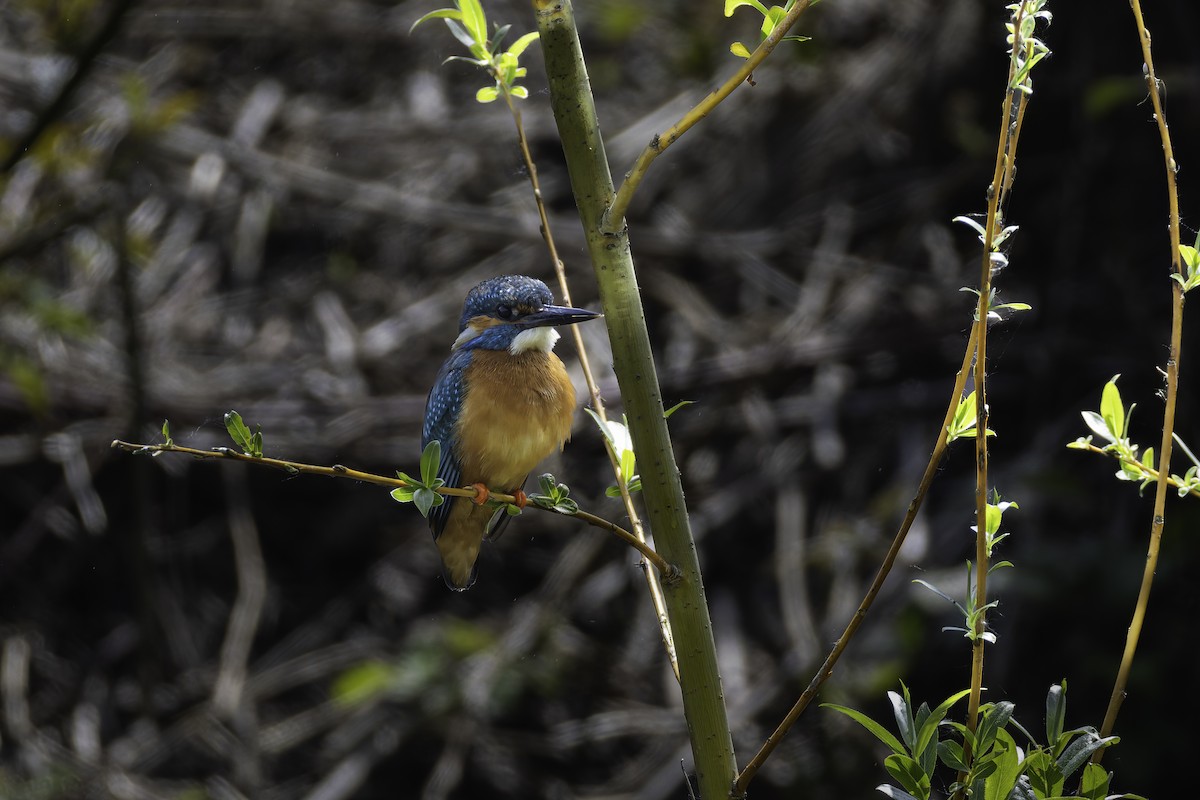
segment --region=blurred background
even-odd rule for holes
[[[547,514],[527,513],[481,555],[479,584],[463,595],[445,589],[424,520],[376,487],[167,455],[156,459],[110,450],[112,439],[159,442],[165,418],[178,445],[229,445],[221,417],[232,408],[263,429],[268,456],[382,472],[416,469],[424,398],[455,334],[463,296],[479,279],[510,272],[552,278],[512,125],[504,106],[474,103],[485,77],[463,62],[441,63],[462,49],[440,22],[407,32],[436,3],[357,0],[16,0],[0,7],[0,157],[37,129],[34,145],[0,176],[0,798],[683,798],[690,756],[678,697],[636,558],[614,538]],[[808,44],[787,44],[741,89],[654,165],[628,215],[666,404],[694,400],[670,420],[705,573],[739,762],[744,765],[794,701],[853,612],[917,485],[946,406],[970,321],[978,258],[976,236],[951,218],[984,211],[1005,78],[1004,2],[825,0],[801,20]],[[1136,411],[1132,438],[1157,446],[1169,315],[1167,211],[1162,158],[1127,4],[1052,3],[1051,58],[1036,69],[1007,222],[1018,225],[999,298],[1034,306],[992,329],[992,484],[1011,501],[1000,555],[1017,566],[996,573],[986,699],[1011,699],[1025,727],[1040,732],[1047,688],[1068,680],[1068,726],[1100,725],[1141,575],[1153,498],[1113,479],[1115,463],[1067,449],[1113,374]],[[932,705],[969,683],[969,652],[953,608],[911,580],[962,596],[974,506],[971,443],[954,446],[880,600],[820,697],[888,717],[884,693],[904,682]],[[613,173],[622,175],[645,144],[739,66],[728,44],[756,41],[755,14],[723,18],[721,2],[594,0],[576,7]],[[1117,790],[1158,796],[1190,746],[1194,669],[1199,503],[1171,497],[1155,594],[1117,731],[1124,739],[1106,758]],[[757,777],[754,798],[878,797],[883,752],[853,722],[813,706]],[[1200,162],[1200,65],[1190,33],[1200,28],[1200,8],[1181,0],[1146,7],[1180,171],[1185,242],[1197,236],[1193,164]],[[522,109],[576,305],[598,306],[534,46]],[[571,445],[547,464],[587,510],[621,521],[599,435],[581,412]],[[1178,432],[1197,448],[1196,337],[1194,320],[1184,338]],[[602,324],[581,326],[609,408],[621,411]],[[523,33],[535,27],[528,3],[487,0],[489,19]],[[569,336],[558,350],[583,385]],[[63,104],[55,100],[81,64],[80,81]]]

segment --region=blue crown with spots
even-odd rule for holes
[[[545,283],[537,279],[521,275],[507,275],[486,280],[473,287],[466,296],[459,328],[460,333],[465,329],[470,319],[480,316],[496,316],[496,310],[501,306],[507,306],[513,309],[538,310],[553,303],[553,296]]]

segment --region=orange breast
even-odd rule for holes
[[[561,360],[552,353],[528,351],[515,356],[506,351],[476,351],[465,375],[467,388],[458,425],[459,454],[464,483],[481,482],[498,491],[508,492],[517,489],[539,462],[563,444],[569,436],[575,405],[575,392]]]

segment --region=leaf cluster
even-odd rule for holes
[[[566,515],[576,515],[579,511],[578,505],[570,496],[570,490],[569,486],[557,482],[554,475],[549,473],[544,473],[539,478],[540,492],[529,496],[529,501],[542,508]]]
[[[959,401],[952,419],[947,431],[948,435],[947,444],[961,438],[972,438],[976,437],[977,415],[976,391],[972,390]],[[986,436],[996,436],[995,432],[989,428],[986,432]]]
[[[642,486],[640,477],[636,472],[636,456],[629,430],[627,418],[623,415],[621,422],[603,419],[591,409],[585,408],[586,412],[591,416],[617,458],[619,467],[619,479],[628,493],[632,494],[641,491]],[[684,400],[663,411],[664,419],[669,419],[677,410],[695,401]],[[610,497],[621,497],[621,488],[617,485],[612,485],[606,488],[606,495]]]
[[[232,439],[245,455],[256,458],[263,458],[263,435],[260,426],[252,433],[238,412],[231,410],[224,415],[224,421],[226,429]],[[163,432],[169,443],[169,429],[164,421]]]
[[[1098,451],[1112,455],[1118,459],[1121,468],[1114,474],[1120,480],[1139,483],[1139,493],[1158,479],[1153,447],[1146,448],[1139,457],[1140,446],[1130,439],[1128,430],[1135,404],[1125,407],[1117,385],[1118,373],[1103,388],[1099,412],[1087,410],[1081,412],[1084,422],[1093,433],[1069,443],[1068,448]],[[1169,480],[1181,498],[1189,495],[1200,496],[1200,462],[1186,444],[1176,436],[1175,441],[1193,462],[1183,475],[1171,474]],[[1098,449],[1093,443],[1093,434],[1107,443]]]
[[[538,32],[527,33],[520,37],[506,50],[502,49],[502,44],[511,26],[507,25],[496,28],[489,38],[486,17],[479,0],[454,0],[456,8],[444,8],[427,13],[413,23],[410,32],[422,23],[434,19],[443,19],[452,33],[471,53],[471,57],[453,56],[446,61],[459,60],[474,64],[486,70],[495,80],[494,85],[480,88],[476,94],[476,100],[481,103],[493,102],[503,94],[507,98],[514,97],[524,99],[529,95],[527,88],[515,83],[526,75],[527,70],[519,64],[520,57],[532,42],[538,38]]]
[[[1184,274],[1172,273],[1170,277],[1181,285],[1185,293],[1200,285],[1200,232],[1193,245],[1180,245],[1179,249],[1183,264]]]
[[[898,785],[883,784],[876,789],[894,800],[931,800],[934,774],[939,762],[960,776],[950,787],[952,792],[964,791],[971,797],[986,800],[1057,800],[1068,797],[1102,800],[1135,799],[1137,794],[1108,795],[1111,776],[1097,764],[1086,763],[1093,753],[1117,743],[1118,737],[1102,737],[1090,726],[1065,731],[1066,683],[1051,687],[1046,700],[1046,745],[1038,745],[1034,737],[1012,717],[1016,706],[1008,701],[985,704],[976,729],[946,718],[952,706],[971,691],[967,688],[952,695],[932,710],[925,702],[914,711],[908,688],[901,683],[902,693],[887,692],[900,737],[860,711],[834,704],[822,705],[854,719],[891,750],[883,766]],[[1083,767],[1077,793],[1065,794],[1065,782]],[[1028,744],[1022,749],[1007,728],[1012,727]]]
[[[1011,12],[1011,21],[1005,25],[1008,34],[1006,41],[1010,47],[1009,53],[1013,62],[1012,77],[1008,88],[1027,94],[1032,94],[1031,70],[1050,53],[1050,49],[1039,39],[1034,36],[1038,20],[1043,20],[1048,26],[1052,20],[1052,13],[1046,7],[1048,0],[1022,0],[1022,2],[1011,4],[1005,7]],[[1016,41],[1020,42],[1025,48],[1014,46]]]
[[[420,464],[420,479],[415,478],[401,471],[397,471],[397,477],[409,485],[395,489],[390,492],[393,499],[402,503],[412,502],[423,516],[427,518],[431,509],[441,505],[446,499],[437,490],[445,485],[445,481],[438,477],[441,455],[441,446],[439,440],[433,440],[427,444],[422,453]]]
[[[766,39],[776,28],[785,15],[792,9],[797,0],[788,0],[784,6],[773,5],[768,7],[757,0],[725,0],[724,15],[729,18],[739,7],[749,7],[759,12],[763,18],[760,28],[759,43]],[[743,59],[750,59],[752,50],[738,40],[730,45],[730,52]],[[808,41],[811,37],[796,35],[785,36],[782,40],[800,42]]]

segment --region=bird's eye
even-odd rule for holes
[[[511,319],[514,315],[513,309],[509,306],[505,304],[502,304],[497,307],[496,311],[497,315],[500,319],[507,320]]]

